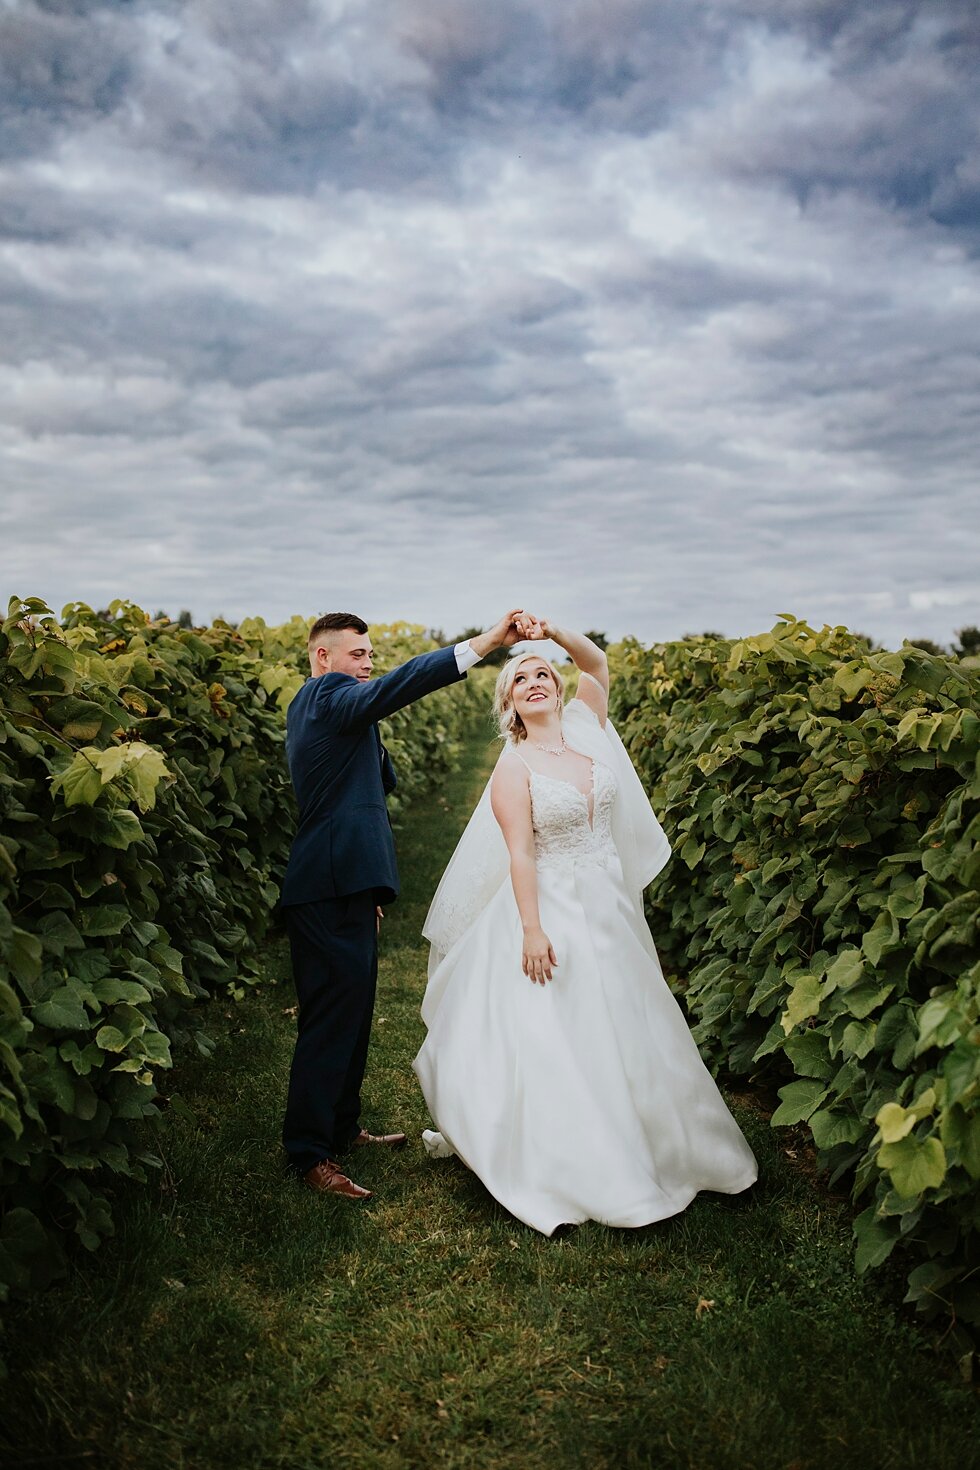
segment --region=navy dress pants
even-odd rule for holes
[[[298,1034],[290,1074],[283,1138],[290,1169],[302,1175],[324,1158],[336,1159],[360,1130],[360,1090],[365,1068],[377,981],[377,942],[376,901],[373,890],[284,908],[298,1002]]]

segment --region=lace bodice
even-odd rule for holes
[[[616,792],[616,781],[611,769],[596,760],[593,764],[593,820],[589,823],[589,802],[585,794],[569,781],[544,775],[529,768],[532,817],[535,842],[537,867],[565,867],[580,861],[605,862],[616,856],[611,827],[611,815]]]

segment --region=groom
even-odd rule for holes
[[[298,1035],[290,1074],[283,1139],[290,1169],[312,1189],[361,1200],[371,1195],[342,1171],[336,1157],[349,1148],[377,1144],[400,1147],[406,1141],[403,1133],[375,1136],[360,1128],[360,1088],[364,1073],[375,994],[380,904],[395,899],[399,887],[394,846],[384,798],[395,786],[394,772],[376,723],[427,694],[463,679],[468,668],[494,649],[517,642],[520,609],[505,614],[494,627],[468,641],[418,656],[372,681],[373,650],[366,622],[350,613],[328,613],[313,624],[307,644],[312,675],[288,705],[286,751],[300,818],[283,883],[281,902],[287,925],[298,1003]]]

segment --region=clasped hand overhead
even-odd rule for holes
[[[503,615],[494,626],[469,641],[480,657],[498,647],[511,647],[521,641],[542,641],[554,636],[554,628],[545,618],[540,618],[524,609],[512,609]]]
[[[552,625],[544,618],[539,618],[529,612],[523,611],[515,617],[515,625],[520,639],[528,641],[542,641],[553,637]]]

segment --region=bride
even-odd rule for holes
[[[560,1225],[593,1219],[615,1226],[639,1226],[679,1213],[700,1190],[739,1193],[756,1180],[755,1160],[697,1052],[683,1015],[666,984],[643,912],[642,890],[667,862],[670,849],[622,744],[607,719],[608,671],[605,654],[589,639],[527,616],[518,629],[531,642],[550,638],[568,653],[581,672],[577,696],[566,705],[559,670],[532,650],[512,658],[498,677],[494,707],[506,746],[435,895],[423,932],[431,944],[429,980],[421,1012],[429,1033],[413,1064],[437,1131],[423,1135],[430,1154],[457,1154],[511,1213],[548,1236]]]

